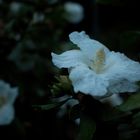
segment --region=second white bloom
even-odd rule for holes
[[[18,93],[18,88],[16,87],[12,87],[7,83],[2,80],[0,80],[0,125],[7,125],[11,123],[14,119],[15,115],[14,107],[13,105],[17,97]]]
[[[135,82],[139,81],[140,79],[140,63],[137,62],[130,59],[123,54],[118,52],[115,52],[111,51],[102,44],[96,40],[90,39],[88,35],[86,35],[84,31],[80,32],[74,32],[69,35],[71,41],[79,47],[81,49],[67,51],[59,55],[52,53],[52,60],[55,65],[59,68],[68,68],[69,70],[69,78],[71,79],[74,89],[75,92],[82,92],[86,94],[89,94],[93,96],[104,96],[108,94],[109,93],[113,94],[114,93],[131,92],[135,92],[138,88],[138,87]]]

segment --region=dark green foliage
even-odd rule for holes
[[[82,114],[80,115],[80,119],[79,134],[77,140],[92,140],[94,134],[96,130],[96,124],[94,120],[88,116],[84,115],[86,114]]]

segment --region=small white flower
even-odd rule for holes
[[[10,5],[10,11],[14,14],[18,13],[20,10],[22,6],[22,4],[17,2],[12,2]]]
[[[66,2],[64,5],[64,9],[66,12],[66,17],[65,18],[70,22],[76,24],[74,23],[78,23],[81,22],[84,16],[84,10],[82,6],[83,5],[78,4],[80,3],[70,2]]]
[[[11,123],[13,121],[14,117],[14,109],[13,105],[16,98],[18,94],[18,90],[15,86],[15,88],[11,88],[9,84],[4,82],[5,81],[0,80],[0,125],[7,125]]]
[[[75,44],[81,49],[79,50],[73,50],[67,51],[59,55],[52,53],[52,60],[55,65],[59,68],[68,68],[69,70],[69,78],[71,79],[74,89],[75,92],[80,92],[94,96],[100,97],[105,96],[109,93],[116,93],[131,92],[135,92],[138,88],[138,87],[135,82],[139,81],[140,79],[140,63],[137,62],[130,59],[123,54],[118,52],[111,51],[102,44],[96,40],[90,39],[88,35],[86,35],[84,31],[80,32],[74,32],[69,35],[71,41]]]

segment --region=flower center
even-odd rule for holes
[[[0,107],[1,107],[5,104],[6,100],[4,96],[0,96]]]
[[[105,53],[103,48],[98,51],[97,52],[95,57],[93,61],[92,60],[91,69],[92,69],[98,74],[102,72],[103,72],[105,64],[104,65],[105,61],[106,57],[105,59]]]

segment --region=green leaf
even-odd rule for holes
[[[129,111],[140,108],[140,93],[136,93],[138,94],[131,95],[124,103],[117,107],[119,109],[122,111]]]
[[[116,108],[113,108],[109,110],[105,110],[102,115],[102,117],[101,117],[103,121],[120,121],[121,118],[131,115],[131,113],[129,112],[125,112],[120,110]]]
[[[133,128],[131,124],[122,124],[124,123],[121,124],[118,126],[119,140],[139,140],[137,139],[136,138],[136,137],[139,133],[138,129]]]
[[[132,124],[136,126],[136,128],[140,128],[140,112],[136,113],[133,117]]]
[[[69,98],[65,100],[60,102],[51,102],[45,105],[33,105],[34,108],[37,108],[43,110],[48,110],[52,109],[57,108],[66,103],[70,98]]]
[[[80,116],[81,108],[80,104],[77,104],[75,105],[70,109],[69,114],[69,118],[73,120],[79,118]]]
[[[81,114],[80,121],[80,131],[78,137],[78,139],[76,140],[92,140],[94,133],[96,130],[96,124],[94,120],[90,117],[85,115],[86,114]]]

